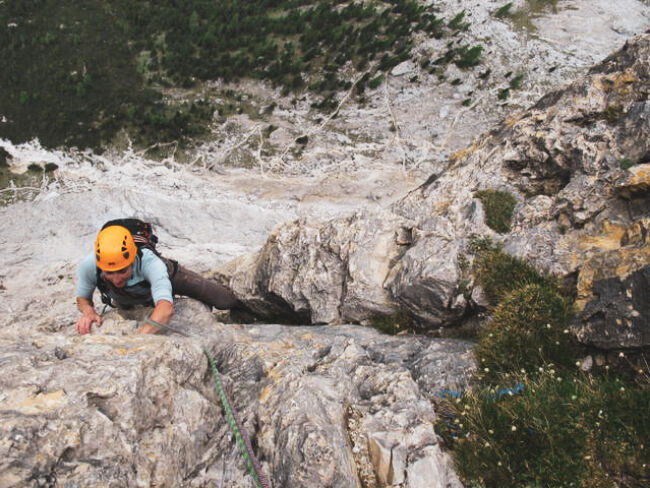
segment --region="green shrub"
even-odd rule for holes
[[[604,488],[648,486],[650,479],[647,441],[650,437],[650,417],[638,412],[647,412],[650,405],[650,371],[646,360],[629,362],[634,371],[625,371],[607,367],[584,374],[578,366],[586,353],[568,329],[572,319],[572,298],[562,291],[554,278],[540,275],[529,264],[505,254],[487,239],[472,238],[467,250],[476,255],[473,268],[476,280],[484,289],[492,303],[498,304],[480,335],[474,351],[478,366],[472,382],[473,387],[458,398],[437,399],[439,418],[435,425],[436,431],[452,451],[458,474],[467,486],[486,488],[512,487],[517,488],[548,487]]]
[[[557,287],[557,282],[555,278],[541,275],[534,267],[522,260],[507,254],[492,246],[489,242],[482,241],[484,250],[480,249],[474,263],[474,274],[491,304],[496,305],[512,292],[531,284],[537,284],[548,288]]]
[[[523,80],[525,76],[524,74],[519,74],[511,80],[510,79],[509,87],[514,90],[519,89]]]
[[[468,251],[475,255],[473,269],[476,282],[482,286],[491,302],[497,305],[479,337],[474,352],[478,364],[469,389],[456,398],[436,399],[438,416],[435,428],[453,454],[457,472],[466,486],[477,488],[532,488],[553,487],[608,488],[648,486],[650,479],[647,442],[650,437],[650,416],[643,414],[650,408],[650,369],[644,356],[630,360],[625,356],[612,368],[608,365],[584,374],[579,367],[586,352],[568,329],[573,317],[572,297],[561,289],[556,279],[538,274],[532,266],[506,254],[488,239],[472,237],[468,244]]]
[[[376,89],[382,82],[384,78],[384,74],[381,74],[377,76],[368,81],[368,87],[371,89]]]
[[[623,114],[623,107],[616,105],[611,105],[606,107],[602,114],[602,118],[606,120],[607,122],[612,123],[616,122]]]
[[[458,57],[454,63],[461,69],[473,67],[479,64],[481,55],[483,51],[483,46],[479,45],[472,47],[464,46],[458,49]]]
[[[393,335],[412,329],[413,322],[409,313],[404,310],[400,310],[391,315],[378,315],[370,319],[370,325],[384,334]]]
[[[0,146],[0,169],[8,167],[9,165],[7,161],[11,156],[4,148]]]
[[[508,192],[496,190],[483,190],[475,193],[475,197],[482,201],[486,217],[486,224],[495,231],[501,233],[507,233],[510,229],[510,225],[516,203],[516,199]]]
[[[620,161],[620,168],[624,170],[627,170],[636,164],[631,160],[629,158],[625,158]]]
[[[540,367],[550,362],[558,368],[574,368],[577,347],[572,336],[568,330],[569,323],[573,315],[571,303],[556,287],[545,284],[531,284],[518,288],[506,295],[494,311],[486,328],[482,330],[474,353],[477,359],[480,377],[483,381],[496,382],[501,371],[524,371],[530,375],[535,375]]]
[[[466,12],[463,10],[453,17],[452,20],[448,23],[448,27],[453,30],[463,30],[467,28],[469,24],[463,22]]]
[[[486,79],[490,76],[491,72],[491,69],[488,68],[485,72],[480,73],[478,76],[481,79]]]
[[[513,2],[509,2],[504,5],[498,9],[494,12],[494,16],[497,18],[503,18],[511,15],[511,10],[513,6]]]
[[[647,384],[629,388],[615,378],[596,378],[576,373],[573,377],[562,377],[548,368],[535,379],[517,378],[526,382],[522,392],[513,396],[497,394],[502,386],[492,385],[466,393],[458,402],[446,401],[440,409],[443,413],[435,428],[453,449],[457,469],[466,486],[491,488],[506,487],[565,487],[600,488],[621,486],[630,487],[647,486],[650,474],[646,444],[650,436],[650,422],[646,413],[650,404],[650,389]],[[516,378],[503,376],[505,387],[514,384]]]

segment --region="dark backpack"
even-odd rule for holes
[[[132,234],[134,242],[138,249],[138,253],[141,254],[140,249],[144,247],[148,248],[158,255],[159,255],[155,247],[158,242],[158,238],[153,232],[153,228],[151,224],[136,218],[126,218],[124,219],[116,219],[106,222],[101,229],[102,230],[110,226],[121,226],[126,228]]]

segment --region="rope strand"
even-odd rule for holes
[[[210,352],[206,347],[202,345],[202,350],[208,361],[212,374],[214,383],[228,423],[249,473],[255,484],[256,488],[272,488],[269,481],[254,453],[250,439],[237,413],[232,407],[224,388],[220,373]],[[199,337],[186,332],[151,319],[149,314],[145,320],[149,324],[181,335],[193,339],[199,339]]]

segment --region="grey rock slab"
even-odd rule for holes
[[[2,370],[0,404],[0,476],[3,486],[28,486],[32,483],[116,486],[253,486],[240,455],[232,441],[201,347],[206,345],[213,354],[227,392],[274,486],[310,487],[325,486],[357,486],[362,467],[368,466],[379,480],[386,469],[371,447],[373,437],[399,440],[391,466],[393,480],[404,479],[415,459],[435,464],[443,480],[450,460],[427,448],[438,444],[432,425],[436,415],[429,399],[442,380],[462,384],[471,365],[470,343],[413,336],[385,336],[362,326],[312,327],[291,327],[268,324],[243,326],[218,323],[206,307],[192,300],[182,300],[170,325],[192,337],[167,332],[153,337],[132,335],[147,309],[107,314],[103,326],[82,337],[69,328],[52,334],[35,330],[23,331],[18,342],[11,327],[0,331],[0,363]]]

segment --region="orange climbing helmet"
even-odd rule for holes
[[[131,233],[127,228],[116,225],[103,228],[98,234],[95,241],[95,255],[97,267],[104,271],[108,272],[121,270],[132,264],[135,260],[137,253],[137,248]]]

